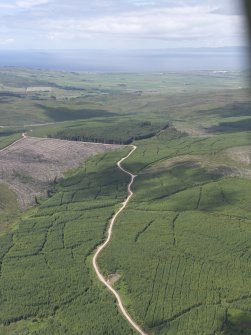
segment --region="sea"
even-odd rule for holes
[[[224,70],[233,71],[244,70],[248,68],[248,60],[249,56],[247,48],[201,48],[196,49],[174,49],[152,50],[56,50],[32,50],[12,51],[5,50],[0,51],[0,67],[11,66],[16,67],[35,68],[53,70],[91,72],[148,72],[181,71],[210,70]]]

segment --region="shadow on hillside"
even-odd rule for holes
[[[240,120],[232,122],[222,122],[217,125],[214,125],[205,129],[209,133],[236,133],[246,131],[251,131],[251,118],[247,118],[249,119]]]
[[[242,102],[235,102],[237,103],[230,104],[223,107],[207,110],[203,110],[196,112],[199,114],[214,116],[218,116],[223,118],[234,117],[251,116],[251,103],[246,102],[240,103]]]
[[[242,188],[242,184],[238,187],[238,179],[236,179],[236,189],[230,189],[225,187],[225,183],[221,184],[219,181],[226,178],[226,172],[220,167],[209,171],[205,168],[197,166],[190,161],[188,162],[180,163],[164,171],[158,171],[145,174],[141,174],[136,178],[134,188],[136,195],[136,201],[149,203],[149,208],[155,208],[161,202],[161,208],[165,209],[165,202],[167,209],[176,211],[197,210],[208,212],[226,210],[226,208],[234,206],[244,211],[248,211],[248,202],[246,198],[246,194]],[[140,195],[138,197],[136,192],[139,191]]]
[[[116,113],[112,113],[108,111],[104,110],[94,109],[86,109],[82,108],[76,110],[64,107],[49,107],[44,105],[38,104],[35,106],[43,110],[45,115],[50,118],[51,121],[57,121],[55,122],[66,121],[85,119],[88,119],[98,117],[105,117],[118,115]]]
[[[224,335],[250,335],[251,333],[251,314],[248,312],[241,312],[236,310],[236,315],[229,315],[227,320],[225,324]]]

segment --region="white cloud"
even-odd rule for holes
[[[0,3],[0,8],[3,9],[12,9],[16,7],[17,6],[15,6],[12,4],[4,3]]]
[[[49,3],[51,1],[49,0],[19,0],[21,1],[17,1],[15,4],[17,7],[22,8],[29,9],[35,6],[37,6]]]
[[[179,7],[143,10],[139,12],[131,12],[108,16],[79,19],[51,20],[46,23],[46,27],[52,31],[48,34],[50,39],[62,39],[70,37],[78,39],[91,35],[124,36],[135,38],[147,39],[186,40],[200,40],[203,46],[217,43],[221,44],[224,40],[228,43],[242,34],[243,28],[243,20],[241,16],[235,15],[223,15],[216,12],[217,7],[207,6],[187,6],[185,7]]]
[[[15,39],[13,38],[0,38],[0,45],[7,45],[11,44],[15,42]]]
[[[244,44],[245,29],[241,12],[234,9],[233,3],[238,0],[186,0],[7,0],[0,0],[0,16],[1,20],[0,27],[0,33],[5,32],[20,41],[25,40],[28,46],[41,45],[46,45],[50,48],[87,47],[95,48],[104,47],[120,48],[149,47],[172,47],[229,46]]]
[[[0,8],[5,9],[16,9],[21,8],[26,9],[30,9],[36,6],[37,6],[49,3],[52,0],[21,0],[11,3],[4,2],[6,3],[0,3]]]

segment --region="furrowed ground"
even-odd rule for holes
[[[62,141],[54,139],[43,139],[26,137],[1,152],[0,153],[0,181],[7,184],[17,195],[20,207],[24,210],[39,202],[39,198],[44,198],[50,196],[54,191],[53,189],[57,179],[62,179],[64,172],[82,165],[85,160],[92,155],[110,150],[119,146],[88,143]]]
[[[138,175],[133,186],[134,195],[128,206],[116,222],[112,241],[99,259],[101,269],[119,291],[132,316],[151,335],[235,335],[251,333],[251,282],[250,278],[251,240],[250,176],[251,165],[250,100],[239,73],[230,73],[222,75],[211,73],[129,75],[87,74],[71,74],[37,71],[5,69],[1,73],[2,87],[2,110],[11,110],[11,114],[1,113],[0,120],[4,126],[18,125],[35,136],[98,140],[119,143],[135,143],[138,148],[130,158],[123,164],[127,170]],[[20,223],[0,236],[1,254],[0,293],[0,334],[50,335],[59,334],[128,335],[133,333],[118,311],[114,300],[96,278],[91,265],[91,258],[96,246],[103,240],[109,219],[126,196],[128,179],[116,166],[116,162],[128,152],[128,147],[89,158],[84,168],[74,170],[54,185],[56,191],[50,198],[23,215]],[[14,137],[21,132],[12,128]],[[23,110],[26,118],[23,125]],[[17,107],[22,101],[22,109]],[[52,87],[47,90],[40,87]]]

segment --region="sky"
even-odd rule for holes
[[[21,50],[36,49],[40,50],[67,49],[89,49],[120,50],[182,48],[221,47],[242,46],[246,45],[245,34],[245,22],[239,0],[107,0],[0,0],[0,50]]]

